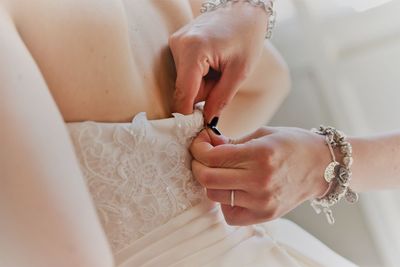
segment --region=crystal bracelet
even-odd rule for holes
[[[260,7],[264,9],[268,16],[268,21],[266,33],[265,39],[271,39],[273,30],[274,26],[275,28],[276,18],[276,13],[274,9],[274,0],[244,0],[247,2],[255,6]],[[200,12],[202,13],[209,12],[215,10],[220,7],[224,7],[229,2],[239,2],[239,0],[209,0],[204,2],[201,6]]]
[[[325,180],[330,184],[327,191],[322,197],[311,200],[311,205],[317,214],[324,212],[327,218],[329,224],[333,224],[335,222],[331,208],[344,197],[348,203],[354,203],[358,201],[358,194],[351,189],[349,185],[352,173],[350,169],[353,162],[352,153],[352,145],[346,140],[346,136],[341,132],[332,127],[320,126],[319,130],[313,129],[313,132],[325,136],[325,140],[331,153],[332,161],[326,168],[324,175]],[[337,163],[333,149],[337,147],[343,155],[343,164]]]

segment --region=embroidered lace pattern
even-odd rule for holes
[[[194,115],[186,116],[175,114],[169,130],[163,132],[158,129],[148,120],[145,113],[138,114],[131,123],[101,123],[91,122],[71,123],[67,124],[80,165],[96,207],[98,214],[114,253],[118,253],[134,241],[200,202],[204,197],[204,190],[193,178],[190,168],[191,158],[188,148],[193,138],[203,128],[203,119],[201,111],[196,110]]]

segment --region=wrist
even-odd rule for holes
[[[326,194],[321,197],[313,199],[310,203],[317,214],[323,212],[326,216],[328,223],[332,224],[335,222],[331,207],[337,204],[343,197],[349,203],[353,204],[357,202],[359,197],[357,193],[350,188],[350,183],[352,176],[351,168],[353,163],[353,156],[352,146],[347,139],[346,135],[342,132],[330,126],[325,126],[321,125],[318,129],[312,129],[313,132],[319,135],[323,135],[330,152],[331,161],[324,172],[324,179],[330,185]],[[337,159],[333,149],[338,149],[343,156],[342,160]]]
[[[352,146],[354,162],[352,166],[352,178],[351,183],[352,187],[356,192],[361,190],[359,189],[362,188],[362,184],[360,184],[360,177],[365,177],[368,172],[365,172],[366,167],[369,163],[363,162],[367,153],[367,151],[363,150],[363,148],[367,143],[368,145],[369,140],[362,138],[348,137],[350,138],[347,138],[349,142]]]

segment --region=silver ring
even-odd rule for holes
[[[230,201],[231,199],[230,203],[231,207],[232,207],[236,206],[234,205],[235,195],[235,190],[231,190],[231,193],[230,198],[231,196]]]

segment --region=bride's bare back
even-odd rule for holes
[[[36,63],[65,121],[81,121],[88,120],[114,122],[130,121],[134,115],[141,111],[146,111],[150,119],[169,117],[176,74],[172,56],[168,47],[168,36],[190,21],[198,12],[201,0],[184,1],[180,0],[157,1],[139,0],[132,1],[124,0],[57,0],[19,1],[3,0],[6,12],[10,14],[20,36]],[[242,87],[253,89],[265,84],[270,84],[277,81],[281,83],[277,98],[272,91],[268,98],[275,98],[269,103],[273,110],[276,106],[273,102],[279,103],[279,98],[285,94],[286,86],[276,74],[283,75],[283,67],[270,50],[265,48],[259,73],[254,73]],[[273,78],[265,78],[265,71],[269,72]]]
[[[24,42],[34,58],[65,120],[72,121],[94,120],[99,121],[129,121],[138,111],[147,111],[150,118],[166,117],[169,112],[169,98],[174,87],[173,61],[168,49],[168,37],[193,17],[189,2],[179,0],[157,1],[137,0],[133,1],[107,0],[61,0],[57,1],[47,0],[30,1],[26,0],[9,1],[8,8]]]

